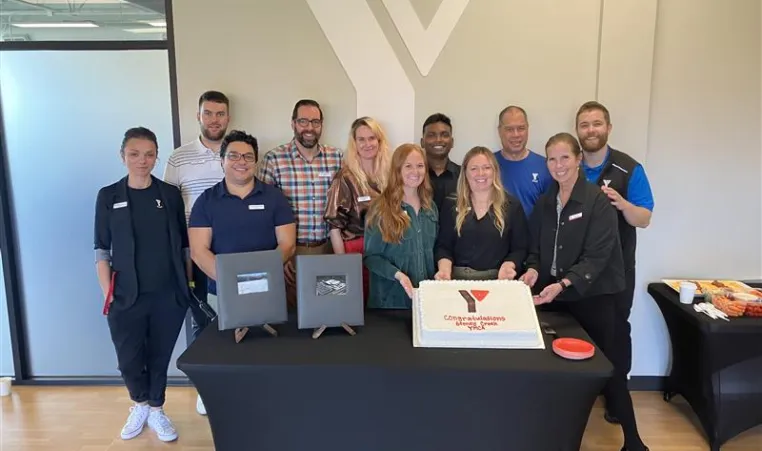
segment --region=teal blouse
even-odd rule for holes
[[[398,270],[408,276],[416,289],[422,280],[432,279],[435,273],[434,249],[438,228],[438,213],[436,205],[432,202],[430,210],[420,208],[418,215],[411,206],[403,202],[402,207],[411,219],[410,224],[399,244],[385,242],[377,224],[367,224],[364,233],[364,265],[369,269],[369,295],[368,308],[403,309],[411,309],[412,301],[394,276]]]

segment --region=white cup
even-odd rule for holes
[[[9,396],[11,393],[11,382],[13,380],[9,377],[2,377],[4,378],[0,378],[0,396],[5,397],[5,396]]]
[[[684,304],[691,304],[693,303],[697,287],[694,283],[690,282],[680,282],[680,289],[679,293],[680,302]]]

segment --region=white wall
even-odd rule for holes
[[[199,93],[207,89],[221,89],[232,96],[233,123],[260,137],[264,149],[290,138],[288,120],[292,104],[302,96],[314,97],[326,106],[325,142],[343,147],[351,120],[359,114],[376,115],[397,139],[418,141],[423,118],[438,110],[453,117],[456,143],[452,156],[457,162],[472,145],[497,146],[496,113],[510,102],[525,106],[530,116],[530,146],[539,153],[550,134],[574,129],[574,113],[581,102],[597,98],[610,108],[614,125],[611,143],[642,162],[655,190],[656,208],[651,227],[639,233],[637,290],[633,315],[634,360],[633,375],[663,375],[669,370],[669,341],[661,314],[646,291],[647,283],[671,276],[746,278],[762,278],[762,149],[760,0],[734,0],[732,8],[715,0],[583,0],[572,2],[507,0],[496,2],[459,0],[412,2],[421,22],[428,26],[437,9],[457,15],[458,5],[467,4],[450,32],[419,33],[419,42],[413,42],[399,31],[417,23],[415,16],[399,21],[387,8],[397,0],[293,0],[241,3],[230,0],[217,0],[214,7],[201,0],[174,1],[181,129],[184,141],[198,134],[194,111]],[[436,52],[438,39],[446,40],[429,72],[424,72],[416,47]],[[225,51],[222,69],[210,70],[200,62],[200,56]],[[201,30],[212,22],[227,24],[212,41]],[[409,114],[410,96],[414,97],[414,113]],[[235,7],[235,16],[225,13]]]
[[[760,216],[760,147],[760,2],[756,0],[734,0],[732,8],[713,0],[672,0],[659,2],[655,48],[648,152],[644,161],[656,195],[656,210],[651,227],[640,234],[638,277],[641,284],[665,277],[718,278],[759,278],[762,274],[762,222]],[[641,290],[633,318],[635,325],[635,374],[664,374],[668,368],[669,354],[666,345],[668,336],[657,308]]]

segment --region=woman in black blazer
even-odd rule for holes
[[[615,332],[621,319],[615,312],[616,295],[625,289],[624,268],[616,212],[606,195],[595,185],[589,183],[578,173],[582,157],[578,141],[569,133],[560,133],[550,138],[546,145],[547,166],[555,182],[537,201],[529,223],[532,239],[526,263],[527,271],[519,278],[534,289],[536,305],[552,303],[553,309],[567,311],[577,320],[614,366],[614,374],[604,389],[604,396],[613,414],[620,419],[625,443],[623,450],[632,451],[647,450],[638,433],[631,397],[628,392],[624,343],[617,342]]]
[[[139,436],[146,422],[163,442],[177,439],[176,429],[163,411],[169,362],[189,304],[188,275],[190,268],[188,252],[188,238],[182,197],[178,189],[151,176],[158,154],[156,135],[145,127],[131,128],[125,133],[120,153],[128,172],[127,176],[99,191],[96,203],[94,239],[98,280],[106,302],[104,307],[121,374],[134,405],[121,432],[124,440]]]

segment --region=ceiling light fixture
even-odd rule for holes
[[[144,28],[137,28],[125,29],[124,31],[130,32],[133,33],[164,33],[166,32],[166,28],[153,27],[148,27]]]
[[[90,22],[62,22],[54,23],[56,22],[42,23],[15,23],[11,24],[15,27],[24,28],[96,28],[99,26],[97,24]]]
[[[166,21],[164,20],[150,20],[146,21],[141,21],[141,22],[149,25],[155,27],[166,27]]]

